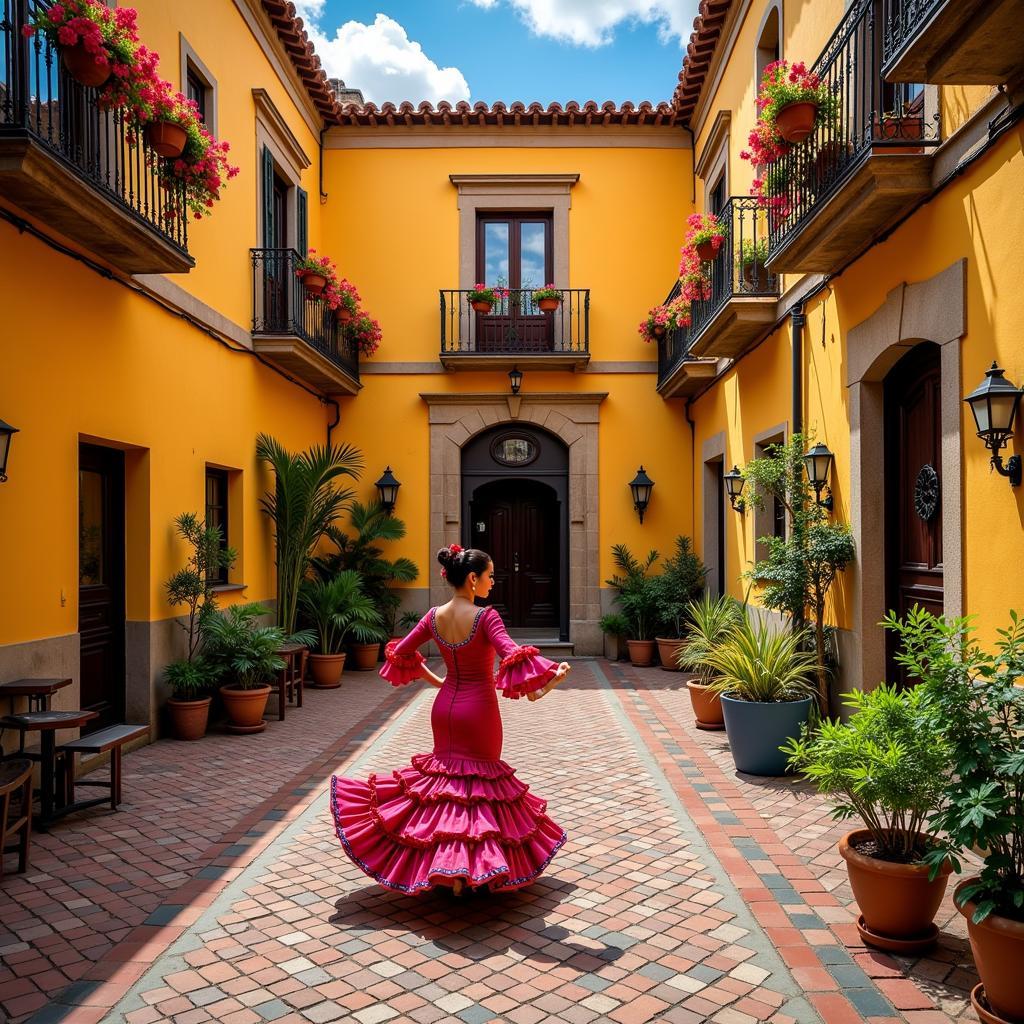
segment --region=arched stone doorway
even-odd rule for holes
[[[557,632],[560,641],[568,640],[568,448],[559,438],[533,425],[505,424],[479,434],[462,448],[462,544],[486,549],[493,558],[495,587],[490,598],[509,628]]]

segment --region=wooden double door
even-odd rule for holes
[[[552,488],[537,481],[520,478],[510,478],[482,485],[475,492],[470,505],[473,533],[472,545],[488,551],[494,562],[494,583],[489,602],[497,608],[508,628],[550,628],[559,626],[561,560],[559,548],[559,504]]]

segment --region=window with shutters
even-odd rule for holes
[[[180,70],[181,92],[195,103],[202,119],[213,135],[217,136],[217,82],[207,65],[202,60],[183,35],[179,35],[180,47]]]

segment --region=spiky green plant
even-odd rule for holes
[[[351,445],[314,446],[303,453],[291,453],[272,437],[261,433],[257,439],[257,456],[271,466],[275,475],[275,487],[261,499],[261,506],[274,523],[275,533],[277,580],[277,621],[287,635],[295,632],[299,587],[309,568],[315,547],[353,499],[354,493],[351,489],[337,487],[339,477],[347,476],[357,480],[364,461],[359,450]]]
[[[231,606],[225,613],[212,615],[203,623],[204,657],[214,676],[240,689],[254,689],[266,684],[286,665],[277,652],[286,641],[286,634],[281,627],[260,625],[258,620],[270,610],[256,602]]]
[[[789,702],[815,696],[815,656],[805,648],[804,636],[793,631],[776,629],[763,620],[755,622],[749,614],[744,613],[725,641],[704,656],[703,662],[715,675],[710,684],[715,691],[737,700],[766,703]]]
[[[707,657],[723,644],[739,623],[742,616],[741,605],[729,595],[714,596],[709,592],[704,592],[700,598],[687,606],[687,616],[690,626],[686,639],[677,656],[679,667],[696,671],[700,685],[709,685],[717,673],[707,663]]]
[[[635,558],[625,544],[613,545],[613,555],[618,572],[605,582],[617,590],[616,599],[629,625],[629,639],[647,640],[652,638],[659,614],[659,596],[654,576],[648,576],[648,571],[658,558],[658,552],[652,549],[643,563]]]
[[[329,580],[314,578],[305,580],[300,589],[299,600],[304,612],[315,625],[322,654],[339,654],[350,637],[361,643],[379,642],[387,638],[380,613],[376,610],[370,597],[363,592],[359,574],[353,570],[345,570]]]

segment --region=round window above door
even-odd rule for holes
[[[501,465],[520,467],[531,463],[539,456],[539,447],[535,439],[514,433],[508,433],[496,437],[491,444],[491,457]]]

